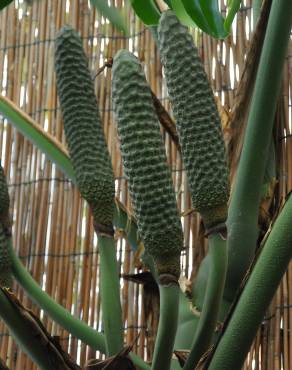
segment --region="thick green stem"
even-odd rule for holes
[[[209,237],[209,245],[210,267],[203,307],[200,318],[192,345],[190,354],[183,369],[186,370],[193,370],[202,356],[208,349],[212,342],[212,339],[216,326],[219,309],[222,298],[227,268],[227,251],[226,240],[224,240],[220,234],[214,234]]]
[[[13,274],[17,281],[24,289],[33,301],[37,304],[56,322],[79,339],[94,349],[104,353],[106,352],[106,348],[104,335],[102,335],[82,321],[71,315],[69,311],[68,311],[56,302],[45,292],[41,288],[34,280],[19,260],[13,249],[11,239],[9,244],[10,251]],[[150,370],[150,366],[145,363],[140,357],[133,353],[128,355],[137,367],[142,370]]]
[[[116,354],[121,351],[123,347],[122,312],[120,298],[120,292],[119,275],[116,256],[115,242],[113,237],[101,236],[99,234],[98,238],[100,259],[100,289],[103,320],[103,327],[105,335],[106,347],[107,355],[111,356]]]
[[[224,296],[232,300],[241,281],[247,270],[254,255],[258,233],[257,227],[260,197],[268,149],[270,144],[276,106],[280,88],[284,61],[291,28],[292,10],[292,1],[279,0],[272,3],[266,34],[256,80],[242,153],[233,194],[229,210],[228,225],[229,234],[228,243],[228,271]]]
[[[151,370],[151,367],[140,357],[134,353],[132,352],[130,352],[130,354],[128,356],[137,367],[140,370]]]
[[[253,18],[253,26],[255,30],[256,26],[258,19],[260,15],[262,3],[262,0],[253,0],[252,4]]]
[[[151,370],[169,370],[172,356],[175,337],[177,329],[178,316],[179,296],[179,288],[178,284],[172,283],[168,285],[159,284],[160,294],[160,316],[159,323],[152,364]]]
[[[2,318],[20,347],[25,351],[38,366],[41,370],[54,370],[54,363],[50,359],[47,348],[44,344],[40,344],[40,338],[31,334],[31,329],[23,319],[23,318],[20,314],[10,302],[1,289],[0,291],[0,314],[1,318]]]
[[[214,354],[208,370],[221,370],[240,369],[249,350],[258,328],[282,278],[292,258],[292,197],[291,195],[276,221],[247,283],[243,291],[231,318]]]
[[[93,348],[102,352],[105,353],[105,341],[104,336],[80,320],[72,316],[67,310],[57,303],[45,292],[41,288],[34,280],[19,260],[13,249],[11,238],[9,244],[12,267],[12,271],[14,276],[19,283],[25,290],[33,301],[37,304],[56,322],[75,336]]]

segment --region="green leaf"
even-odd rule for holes
[[[0,96],[0,113],[10,121],[14,126],[18,130],[28,139],[47,155],[48,158],[53,162],[65,173],[67,177],[74,181],[75,179],[73,168],[70,160],[67,154],[59,143],[49,134],[43,131],[43,129],[31,119],[28,115],[23,112],[8,99],[6,97]]]
[[[218,4],[218,0],[199,0],[200,2],[201,8],[205,16],[209,26],[216,36],[218,38],[225,38],[228,34],[225,29],[224,26],[224,19],[221,14],[219,8]]]
[[[190,16],[189,16],[184,7],[181,0],[170,0],[171,7],[182,24],[189,27],[194,27],[198,26],[196,24]]]
[[[215,36],[215,35],[211,28],[210,28],[206,18],[202,10],[199,0],[180,0],[184,7],[187,13],[190,17],[200,29],[209,34],[213,36]]]
[[[235,16],[239,9],[240,8],[241,0],[231,0],[228,5],[229,9],[224,24],[225,31],[229,33],[231,28],[232,22]]]
[[[13,0],[0,0],[0,10],[4,9],[4,8],[10,4]]]
[[[128,34],[128,30],[124,19],[120,13],[116,8],[112,7],[109,6],[107,0],[90,0],[91,4],[95,6],[98,12],[100,12],[102,16],[103,16],[109,20],[117,29],[125,33],[126,34]]]
[[[222,39],[228,36],[233,19],[240,6],[240,0],[229,0],[229,11],[226,20],[223,17],[219,9],[218,0],[167,0],[166,3],[173,9],[177,16],[184,25],[192,27],[196,25],[204,32],[218,39]]]
[[[157,6],[154,0],[130,0],[133,8],[138,17],[142,20],[144,24],[149,25],[157,25],[160,17],[160,11]]]

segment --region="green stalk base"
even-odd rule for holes
[[[179,293],[180,288],[179,288],[178,284],[161,285],[160,283],[159,287],[160,291],[160,317],[157,335],[152,363],[151,370],[169,370],[170,366],[177,327],[178,317]]]
[[[200,317],[194,339],[192,345],[190,354],[184,366],[183,370],[193,370],[196,366],[202,356],[208,349],[212,342],[212,340],[216,326],[220,305],[223,295],[227,266],[227,251],[226,240],[222,239],[221,234],[214,234],[209,236],[209,245],[210,267],[206,290],[202,311]]]
[[[120,298],[120,292],[119,275],[116,257],[116,253],[115,242],[113,237],[102,236],[98,235],[98,240],[100,259],[100,286],[101,302],[103,321],[103,327],[105,335],[106,347],[106,352],[108,356],[112,356],[123,350],[123,336],[122,313]]]
[[[240,369],[243,364],[249,350],[258,328],[283,276],[292,258],[292,229],[291,225],[292,215],[292,197],[291,195],[276,221],[247,283],[243,291],[231,318],[214,354],[208,370],[221,370]]]

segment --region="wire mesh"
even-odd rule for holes
[[[99,296],[98,247],[89,210],[75,187],[41,152],[14,129],[6,119],[1,118],[0,133],[0,155],[9,183],[15,249],[25,265],[44,290],[71,312],[101,331],[101,314]],[[93,76],[118,49],[125,48],[135,53],[144,63],[147,77],[152,89],[167,109],[171,111],[157,50],[150,33],[141,22],[129,9],[126,16],[131,36],[124,36],[109,25],[108,21],[95,11],[88,0],[47,0],[28,2],[17,0],[0,13],[0,93],[10,99],[40,124],[44,129],[65,145],[61,115],[57,98],[53,59],[55,34],[63,24],[70,23],[80,32]],[[252,0],[245,0],[236,18],[232,33],[226,40],[215,40],[204,34],[193,33],[214,91],[226,112],[230,112],[234,104],[236,91],[244,66],[253,28]],[[292,303],[291,265],[264,320],[245,364],[245,370],[257,369],[284,370],[292,369],[292,341],[291,337]],[[205,243],[201,233],[201,222],[196,212],[187,212],[191,207],[186,178],[178,150],[168,134],[164,132],[165,146],[173,177],[179,208],[186,215],[182,218],[185,240],[185,249],[182,256],[182,268],[187,277],[195,276],[200,262],[205,254]],[[124,310],[125,340],[130,344],[141,333],[134,349],[149,361],[152,353],[157,317],[157,306],[153,303],[151,316],[146,317],[141,286],[121,280],[121,296]],[[290,42],[284,73],[282,95],[282,114],[276,136],[280,167],[278,190],[278,199],[283,198],[292,188],[292,128],[291,95],[292,47]],[[104,128],[116,178],[116,195],[131,212],[131,207],[126,180],[124,176],[111,104],[111,70],[107,69],[95,78],[95,86]],[[82,365],[89,359],[98,355],[53,322],[31,302],[19,287],[15,285],[15,291],[22,302],[40,316],[48,330],[60,339],[63,347]],[[1,321],[0,326],[0,355],[11,369],[36,369],[27,356],[20,351]],[[138,271],[133,253],[125,240],[119,239],[117,243],[117,256],[119,260],[121,273],[130,274]],[[117,0],[114,4],[120,7],[124,6],[123,1]],[[224,11],[226,1],[221,0],[221,7]]]

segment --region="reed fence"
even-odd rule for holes
[[[57,96],[54,69],[54,39],[57,31],[65,23],[71,24],[80,32],[93,75],[104,128],[116,178],[116,196],[131,211],[126,179],[123,172],[111,102],[111,70],[107,68],[100,74],[95,76],[100,68],[122,47],[133,51],[144,63],[149,82],[154,92],[166,108],[170,108],[157,50],[150,33],[128,7],[125,12],[130,35],[125,36],[117,31],[85,0],[54,0],[30,1],[17,0],[0,13],[0,83],[1,93],[30,115],[34,120],[65,146],[63,127]],[[51,296],[77,316],[100,330],[99,263],[97,240],[94,234],[90,212],[75,186],[34,146],[15,130],[7,120],[0,117],[0,155],[9,183],[15,249],[32,275]],[[215,40],[206,35],[194,33],[205,67],[221,107],[226,139],[228,142],[234,133],[230,121],[240,79],[253,33],[252,0],[245,0],[237,16],[232,34],[224,41]],[[245,364],[245,370],[292,370],[292,264],[289,268],[267,313]],[[291,103],[292,81],[292,46],[290,42],[284,73],[282,95],[279,101],[274,133],[278,165],[278,181],[272,190],[267,225],[281,201],[292,188],[292,114]],[[156,295],[145,292],[142,285],[121,278],[121,291],[126,341],[131,344],[140,333],[134,348],[137,353],[149,360],[153,349],[158,303]],[[185,175],[177,147],[169,135],[163,131],[166,149],[181,212],[185,239],[185,247],[182,258],[182,267],[187,279],[195,277],[199,264],[205,253],[205,246],[201,222],[197,214],[192,211]],[[98,355],[53,322],[31,302],[15,283],[15,291],[22,302],[40,316],[48,330],[59,339],[63,347],[82,365],[89,359]],[[25,370],[37,369],[27,356],[19,350],[4,324],[0,321],[0,357],[5,360],[10,369]],[[139,252],[133,253],[117,231],[117,249],[121,274],[133,274],[139,271]],[[124,5],[122,0],[113,1],[119,8]],[[225,9],[225,1],[221,0],[221,7]]]

